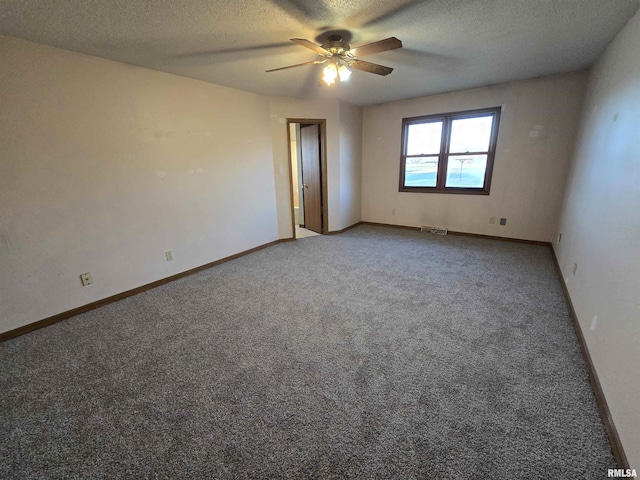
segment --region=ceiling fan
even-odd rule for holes
[[[271,72],[309,65],[314,65],[328,63],[324,69],[322,78],[329,86],[337,80],[346,81],[351,74],[352,69],[355,69],[384,76],[390,74],[393,70],[392,68],[360,60],[356,58],[402,47],[402,43],[399,39],[392,37],[351,49],[350,45],[342,40],[341,35],[329,35],[325,43],[319,45],[306,39],[293,38],[292,41],[319,54],[322,58],[317,60],[269,70],[266,72]]]

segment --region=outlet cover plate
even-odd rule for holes
[[[80,275],[80,278],[83,286],[88,286],[94,283],[93,282],[92,276],[90,272],[87,272]]]

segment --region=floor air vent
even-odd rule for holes
[[[445,228],[438,227],[422,226],[419,231],[429,233],[440,235],[447,235],[448,230]]]

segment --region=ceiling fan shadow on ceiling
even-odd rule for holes
[[[343,41],[340,35],[330,35],[325,43],[319,45],[306,39],[293,38],[292,41],[317,53],[321,58],[313,61],[267,70],[266,73],[310,65],[327,64],[323,71],[322,79],[327,85],[331,85],[338,81],[348,81],[353,69],[384,76],[390,74],[394,69],[385,66],[361,60],[357,58],[394,49],[402,48],[402,43],[397,37],[392,37],[358,47],[351,48],[349,44]]]

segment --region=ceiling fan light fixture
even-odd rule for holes
[[[344,64],[339,67],[338,72],[339,77],[341,82],[347,81],[350,77],[352,72],[349,67],[345,64]]]
[[[336,79],[338,75],[338,71],[336,65],[333,63],[329,63],[323,70],[324,75],[323,75],[322,79],[328,84],[326,85],[330,85],[334,84]]]
[[[292,37],[292,41],[318,54],[321,59],[306,62],[268,70],[266,72],[272,72],[309,65],[327,64],[323,71],[322,80],[329,86],[339,82],[346,82],[350,77],[353,69],[384,76],[388,75],[392,72],[393,68],[361,60],[357,57],[378,53],[403,47],[399,39],[392,37],[351,49],[350,45],[342,40],[341,35],[329,35],[325,43],[319,45],[306,39]]]

